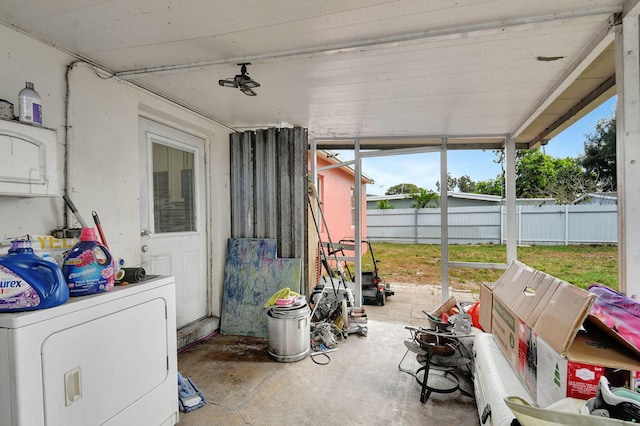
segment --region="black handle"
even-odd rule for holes
[[[65,196],[64,194],[63,199],[67,205],[74,214],[78,212],[77,208],[76,207],[69,197],[66,194]]]

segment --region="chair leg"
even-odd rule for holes
[[[427,357],[424,369],[424,373],[423,378],[421,389],[421,395],[420,400],[422,404],[426,403],[430,396],[432,390],[428,386],[428,381],[430,366],[430,357]]]
[[[409,352],[408,348],[404,355],[400,361],[398,365],[398,369],[403,372],[404,372],[413,376],[415,376],[415,373],[412,371],[408,369],[402,368],[401,365],[404,360]]]

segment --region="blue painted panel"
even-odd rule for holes
[[[279,290],[287,287],[296,292],[300,293],[301,267],[301,259],[277,259],[277,239],[229,239],[228,243],[221,320],[221,333],[226,334],[262,337],[268,337],[267,319],[264,305],[270,296]]]

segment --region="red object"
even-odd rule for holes
[[[446,323],[448,323],[449,316],[450,315],[446,313],[442,313],[440,317],[441,322]]]
[[[99,233],[103,245],[108,249],[109,249],[107,242],[102,229],[100,220],[98,215],[97,212],[93,211],[92,214],[95,223]]]
[[[479,321],[480,313],[480,302],[476,302],[466,311],[471,317],[472,321],[472,325],[477,328],[482,329],[482,328]]]
[[[567,366],[567,381],[566,385],[567,389],[567,397],[586,400],[595,396],[596,394],[599,380],[605,371],[604,367],[574,362],[569,362]]]

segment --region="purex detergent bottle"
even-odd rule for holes
[[[69,251],[65,257],[62,268],[62,272],[69,288],[70,296],[81,296],[99,293],[109,291],[113,289],[115,279],[114,272],[114,264],[113,259],[107,248],[97,242],[96,232],[94,228],[83,228],[77,244]]]
[[[34,254],[30,240],[14,240],[7,255],[0,256],[0,312],[14,312],[40,309],[52,307],[65,303],[69,298],[69,291],[60,268],[52,257],[41,257]]]

